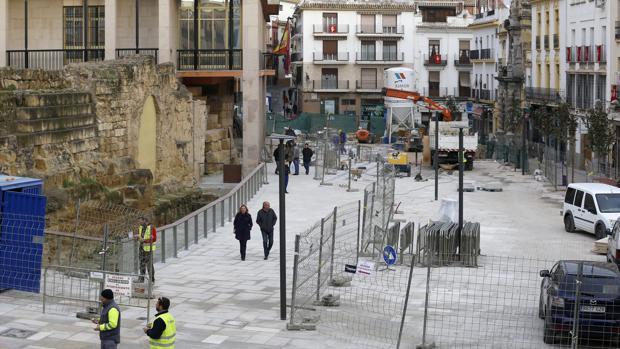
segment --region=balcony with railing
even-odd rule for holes
[[[356,90],[359,92],[376,92],[380,91],[382,86],[381,86],[377,80],[356,80]]]
[[[392,37],[390,36],[398,37],[402,37],[404,34],[404,25],[390,26],[386,26],[364,25],[356,25],[356,35],[360,37],[371,37],[375,36],[384,37]]]
[[[60,70],[66,65],[72,63],[77,63],[91,61],[99,61],[104,60],[105,53],[104,49],[50,49],[46,50],[7,50],[7,66],[12,68],[29,69]]]
[[[557,50],[561,47],[560,46],[559,34],[553,34],[553,48]]]
[[[381,52],[377,53],[373,52],[356,52],[356,63],[361,64],[379,64],[384,63],[389,64],[396,63],[400,63],[404,61],[404,52]]]
[[[549,35],[543,35],[544,46],[543,46],[545,50],[549,50],[550,46],[549,47],[550,42],[550,38]]]
[[[200,49],[196,50],[192,49],[181,49],[177,51],[177,70],[183,71],[194,70],[242,70],[242,49]]]
[[[533,101],[553,102],[558,103],[562,101],[562,92],[559,90],[551,88],[526,87],[525,92],[526,99]]]
[[[341,36],[346,36],[349,32],[349,24],[330,24],[324,23],[322,24],[317,24],[313,25],[313,35]]]
[[[117,49],[116,50],[116,58],[120,58],[133,55],[142,55],[151,56],[154,58],[156,65],[158,62],[158,48],[119,48]]]
[[[425,54],[424,57],[424,66],[429,67],[435,67],[442,68],[446,66],[447,64],[446,54],[439,54],[429,55]]]
[[[460,86],[458,88],[458,97],[465,98],[469,98],[471,95],[471,89],[470,87]]]
[[[440,83],[438,82],[429,82],[428,85],[428,94],[426,94],[430,97],[440,97]]]
[[[326,53],[318,52],[313,52],[313,62],[316,64],[344,64],[348,63],[349,59],[349,52]]]
[[[454,57],[454,64],[457,69],[461,68],[462,69],[468,69],[472,68],[472,63],[470,59],[470,51],[468,50],[462,49],[458,55],[457,53]]]
[[[261,70],[276,70],[277,68],[277,58],[278,56],[270,52],[262,52],[259,57],[259,65]]]
[[[479,100],[491,101],[492,99],[491,90],[487,89],[479,89]]]
[[[470,53],[470,59],[475,61],[478,60],[489,60],[493,59],[493,51],[490,49],[482,49],[478,50],[471,50]]]
[[[577,48],[577,52],[578,60],[580,64],[590,64],[594,63],[593,56],[593,51],[592,47],[588,46],[581,46]]]
[[[319,80],[312,80],[312,91],[316,91],[318,92],[323,91],[327,92],[329,91],[340,92],[349,91],[349,81],[347,80],[323,79]]]

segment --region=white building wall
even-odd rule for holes
[[[305,10],[301,13],[303,38],[302,47],[304,71],[304,75],[308,75],[309,81],[321,79],[321,68],[339,68],[339,80],[349,80],[350,91],[355,89],[355,81],[360,79],[362,68],[377,68],[377,80],[380,85],[383,78],[382,70],[391,67],[402,66],[412,68],[414,61],[414,46],[420,42],[414,37],[415,31],[414,16],[413,12],[401,12],[397,17],[397,25],[404,27],[404,36],[400,38],[392,38],[388,39],[381,37],[376,38],[358,37],[356,33],[356,28],[361,22],[361,16],[357,11],[315,10]],[[327,35],[319,36],[314,36],[314,25],[322,26],[323,20],[323,13],[338,13],[338,25],[348,24],[349,33],[344,37],[340,35],[333,38],[338,41],[338,52],[348,52],[348,61],[331,65],[314,63],[314,53],[323,53],[323,41]],[[379,58],[383,51],[383,40],[396,41],[398,54],[403,53],[403,63],[389,64],[362,64],[356,63],[356,56],[361,50],[361,42],[366,40],[375,41],[376,54]],[[375,22],[378,29],[382,24],[382,16],[377,13]]]
[[[447,25],[435,26],[432,27],[422,24],[422,17],[416,14],[415,21],[417,27],[416,34],[414,39],[417,44],[414,48],[415,55],[414,60],[414,69],[418,77],[416,83],[420,92],[428,94],[429,71],[440,71],[440,96],[458,95],[458,82],[459,72],[454,65],[454,61],[459,52],[459,40],[471,41],[472,37],[471,30],[467,27],[473,20],[471,17],[466,19],[453,17],[449,17]],[[429,40],[440,40],[440,53],[443,61],[445,56],[448,64],[444,67],[428,67],[424,65],[424,60],[429,58]],[[472,82],[472,78],[470,74],[470,82]]]

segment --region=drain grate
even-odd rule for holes
[[[14,338],[24,339],[29,337],[37,333],[36,331],[26,330],[11,328],[0,333],[0,336]]]

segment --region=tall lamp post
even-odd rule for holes
[[[451,127],[459,130],[459,153],[458,157],[459,165],[459,215],[458,222],[457,241],[458,255],[460,255],[461,236],[463,227],[463,188],[464,166],[465,155],[464,153],[463,130],[469,126],[465,125],[459,125]]]
[[[285,141],[294,140],[296,137],[280,134],[273,134],[268,137],[272,140],[279,140],[278,148],[279,158],[277,163],[279,175],[279,208],[280,212],[279,217],[279,232],[280,266],[280,314],[281,320],[286,320],[286,220],[285,197],[285,190],[284,143]]]

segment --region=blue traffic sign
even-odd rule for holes
[[[468,102],[466,104],[466,112],[468,113],[472,113],[473,109],[473,103],[469,102]]]
[[[385,262],[388,266],[396,263],[397,255],[395,249],[390,245],[386,245],[383,251],[383,258]]]

